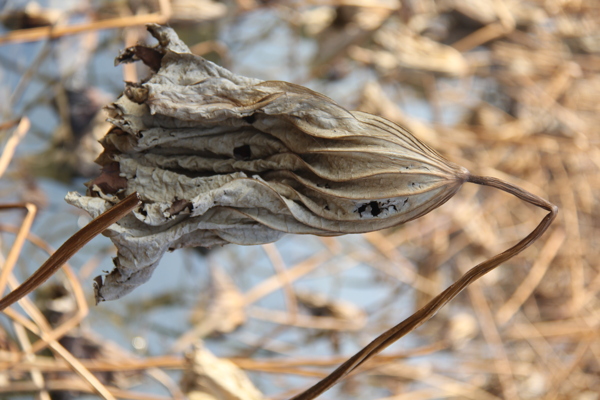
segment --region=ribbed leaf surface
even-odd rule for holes
[[[469,176],[467,170],[448,161],[396,124],[374,115],[346,110],[327,97],[303,87],[280,81],[264,81],[238,76],[191,53],[170,28],[151,26],[150,30],[160,43],[153,49],[137,46],[126,50],[116,61],[125,62],[141,59],[157,70],[146,83],[129,85],[120,99],[108,107],[109,121],[114,127],[103,140],[104,152],[97,161],[104,166],[104,173],[89,184],[88,196],[69,193],[67,201],[97,216],[129,193],[139,192],[144,205],[106,232],[118,248],[117,267],[106,279],[97,294],[101,301],[120,297],[148,279],[165,251],[188,246],[209,246],[228,243],[251,245],[275,241],[285,233],[332,235],[366,232],[398,225],[423,215],[447,201]]]

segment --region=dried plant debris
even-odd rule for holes
[[[235,284],[230,276],[222,269],[214,266],[211,270],[211,286],[208,294],[209,298],[206,303],[199,304],[192,316],[193,323],[197,329],[197,336],[202,337],[212,334],[226,334],[234,331],[246,322],[245,304],[245,297]]]
[[[371,62],[384,70],[398,67],[439,73],[451,76],[465,76],[468,72],[468,65],[462,54],[453,48],[417,34],[409,29],[388,24],[374,34],[374,41],[384,50],[378,51],[373,51]],[[367,54],[370,50],[360,49]]]
[[[314,316],[324,316],[331,317],[348,322],[353,322],[359,325],[364,325],[366,322],[366,313],[355,305],[351,303],[339,300],[334,300],[327,298],[323,293],[302,291],[300,292],[296,292],[296,297],[298,301],[303,307],[307,309],[310,314]]]
[[[61,16],[61,12],[59,10],[55,9],[42,8],[36,1],[30,1],[21,9],[15,9],[11,10],[6,7],[6,10],[0,14],[0,22],[7,28],[12,30],[19,29],[35,28],[37,27],[50,26],[58,22]]]
[[[104,232],[118,247],[116,267],[104,280],[98,279],[97,301],[117,299],[147,281],[166,251],[189,246],[207,247],[229,243],[251,245],[276,241],[285,233],[312,234],[329,236],[372,231],[400,224],[423,215],[447,201],[470,176],[467,170],[446,160],[402,128],[382,118],[365,113],[347,111],[330,99],[303,87],[281,81],[262,81],[236,75],[192,53],[171,28],[150,24],[148,29],[160,43],[155,47],[135,46],[127,49],[116,59],[117,63],[141,60],[155,72],[147,81],[137,84],[128,83],[123,96],[107,108],[112,128],[102,141],[104,152],[97,160],[104,172],[89,183],[87,196],[69,192],[67,201],[97,216],[131,193],[140,192],[143,206]]]
[[[194,353],[189,359],[190,363],[189,367],[185,373],[181,383],[182,388],[190,400],[261,400],[265,398],[260,392],[252,383],[243,371],[229,360],[217,358],[200,343],[195,346]]]
[[[97,175],[101,169],[92,161],[104,150],[98,142],[110,127],[102,108],[110,100],[109,96],[97,88],[71,89],[60,87],[57,92],[55,105],[62,121],[55,131],[50,145],[40,153],[31,155],[24,160],[26,166],[37,176],[51,177],[58,180],[68,182],[77,176],[92,177]]]
[[[213,20],[225,17],[227,13],[227,7],[225,4],[211,0],[173,0],[171,3],[171,8],[172,12],[170,20],[171,23],[189,23],[198,24],[202,22]]]

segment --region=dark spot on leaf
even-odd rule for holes
[[[362,213],[365,212],[367,205],[366,203],[357,208],[356,213],[357,211],[362,218]]]
[[[252,155],[251,153],[251,149],[249,145],[245,145],[234,148],[233,154],[235,159],[238,160],[248,160],[250,159]]]
[[[378,203],[375,200],[368,204],[371,206],[371,213],[374,217],[380,214],[381,212],[381,210]]]
[[[356,211],[362,218],[362,213],[366,212],[368,205],[370,208],[371,215],[375,217],[380,214],[382,210],[381,209],[378,202],[374,201],[369,202],[371,203],[365,203],[358,207]]]
[[[256,118],[254,114],[241,118],[245,121],[250,124],[253,124],[256,120]]]

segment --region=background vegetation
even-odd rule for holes
[[[296,82],[328,95],[345,107],[375,113],[405,126],[424,142],[475,173],[509,180],[559,205],[560,217],[537,244],[472,286],[434,318],[326,394],[330,399],[598,399],[600,354],[598,294],[600,290],[599,233],[600,7],[596,0],[497,0],[233,1],[132,1],[46,2],[40,5],[18,1],[0,1],[0,96],[1,183],[2,204],[35,205],[2,211],[0,289],[23,280],[89,218],[62,201],[67,190],[84,190],[83,182],[98,173],[93,161],[99,149],[95,141],[107,131],[100,108],[120,94],[124,81],[141,80],[147,72],[139,64],[113,68],[112,59],[125,47],[148,39],[143,23],[169,23],[194,52],[248,77]],[[165,257],[151,282],[124,299],[92,307],[92,278],[111,266],[112,244],[100,236],[73,258],[72,265],[0,317],[0,392],[7,398],[78,398],[82,393],[107,398],[148,399],[178,398],[285,399],[310,385],[380,333],[405,318],[475,264],[503,250],[530,232],[544,214],[503,193],[467,184],[447,204],[420,219],[387,231],[334,238],[288,236],[274,245],[251,247],[229,246],[208,251],[180,251]],[[250,387],[234,366],[246,371],[257,390]],[[226,382],[238,382],[242,389],[230,394]],[[217,364],[207,350],[232,363]],[[202,338],[204,346],[189,350]]]

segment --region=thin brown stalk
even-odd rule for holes
[[[369,359],[424,323],[432,317],[446,304],[473,282],[524,250],[537,240],[548,228],[558,213],[558,208],[544,199],[528,192],[514,185],[495,178],[470,175],[467,181],[476,184],[493,187],[509,193],[526,202],[544,209],[549,212],[534,230],[530,234],[515,245],[507,250],[479,264],[467,272],[453,284],[408,318],[382,334],[336,369],[328,376],[303,392],[291,398],[291,400],[312,400],[330,388]]]
[[[108,19],[86,23],[52,27],[48,26],[26,29],[16,30],[0,37],[0,45],[8,43],[18,43],[35,41],[45,39],[53,39],[68,35],[71,35],[83,32],[145,25],[151,23],[165,24],[169,17],[161,13],[138,15]]]
[[[41,400],[51,400],[50,396],[48,392],[45,388],[45,380],[43,375],[39,369],[35,367],[28,369],[28,371],[34,384],[38,387],[39,393],[38,398]],[[31,350],[31,343],[25,328],[21,325],[13,321],[13,327],[14,331],[23,351],[27,352]],[[26,359],[31,360],[35,359],[35,356],[30,353],[26,357]]]
[[[295,321],[298,314],[298,304],[292,283],[288,278],[286,271],[287,269],[284,261],[275,244],[269,243],[261,246],[269,259],[274,269],[276,275],[281,280],[284,294],[288,309],[290,321],[291,322]]]
[[[164,371],[158,368],[151,368],[146,371],[146,374],[165,387],[169,391],[172,400],[184,400],[187,398],[178,384],[171,376]]]
[[[578,341],[586,337],[598,335],[598,328],[582,322],[579,318],[565,318],[557,321],[551,321],[537,322],[530,324],[523,324],[515,325],[508,333],[508,338],[520,340],[525,339],[530,339],[566,337],[573,337]]]
[[[286,270],[282,275],[275,275],[261,282],[249,290],[245,294],[245,304],[249,305],[257,301],[267,295],[277,290],[282,287],[284,282],[292,282],[314,270],[324,262],[327,258],[327,252],[322,251],[311,257]]]
[[[17,127],[10,138],[8,140],[0,157],[0,177],[3,175],[11,161],[14,154],[16,148],[19,143],[28,131],[30,127],[30,121],[26,116],[20,119]],[[0,125],[0,130],[7,128],[12,127],[13,121]]]
[[[321,358],[304,358],[275,360],[269,359],[235,358],[228,359],[243,369],[253,370],[255,366],[284,367],[298,367],[302,366],[319,367],[328,367],[336,365],[343,361],[347,358],[340,356],[333,356]],[[429,345],[404,351],[383,355],[376,355],[371,360],[372,363],[383,364],[403,359],[422,356],[434,353],[448,348],[448,343],[439,341]]]
[[[257,307],[252,307],[247,310],[247,315],[253,318],[278,324],[298,327],[310,329],[314,329],[338,331],[354,331],[362,329],[366,322],[364,319],[344,320],[332,317],[320,316],[310,316],[301,314],[297,314],[295,318],[290,318],[290,314],[287,312]]]
[[[48,337],[54,340],[58,340],[79,323],[86,317],[89,310],[82,287],[79,280],[69,264],[65,263],[63,266],[63,270],[71,287],[71,289],[77,305],[77,312],[70,318],[52,330],[48,332]],[[50,255],[55,252],[43,239],[30,232],[27,235],[27,240]],[[20,362],[22,358],[28,354],[35,354],[49,345],[46,341],[40,339],[31,346],[30,350],[25,350],[20,356],[13,360],[13,364]],[[13,233],[17,234],[22,227],[18,227],[0,224],[0,231]]]
[[[581,361],[585,356],[589,354],[589,350],[595,338],[591,337],[578,342],[577,347],[573,353],[571,362],[562,364],[556,376],[556,380],[552,380],[552,387],[548,394],[545,397],[546,400],[554,400],[560,397],[560,391],[563,386],[565,381],[578,370],[581,368]]]
[[[458,380],[433,372],[430,368],[422,366],[416,366],[405,364],[393,364],[386,366],[382,366],[376,373],[382,374],[401,379],[418,382],[422,382],[423,384],[437,389],[438,393],[434,398],[447,398],[452,397],[473,400],[501,400],[497,396],[467,382],[462,382]],[[413,392],[409,392],[378,400],[413,399],[410,395]]]
[[[4,310],[9,306],[25,296],[45,282],[48,279],[69,259],[86,244],[92,239],[111,225],[127,214],[140,204],[140,196],[136,193],[132,193],[116,205],[93,220],[86,226],[72,236],[53,254],[48,259],[37,271],[17,288],[0,300],[0,311]]]
[[[70,365],[71,369],[81,377],[89,387],[106,400],[115,400],[115,398],[97,378],[80,363],[80,361],[67,350],[58,342],[47,337],[50,330],[50,326],[38,308],[29,299],[25,298],[21,300],[20,304],[29,316],[32,318],[33,322],[16,312],[10,308],[3,311],[9,318],[25,327],[46,341],[55,354],[64,359]],[[16,280],[11,275],[11,280],[16,285]]]
[[[168,369],[185,369],[188,364],[183,356],[170,356],[150,357],[143,359],[129,359],[119,360],[103,359],[81,360],[81,364],[90,371],[98,372],[103,371],[140,371],[157,368]],[[277,372],[284,368],[289,368],[310,367],[328,367],[336,365],[345,360],[345,358],[337,356],[323,358],[287,359],[282,360],[242,358],[230,358],[229,360],[242,369],[260,371],[268,370]],[[44,372],[52,371],[56,372],[72,370],[65,360],[39,356],[32,360],[24,360],[18,364],[10,362],[0,362],[0,370],[10,369],[16,371],[25,371],[36,368]],[[437,342],[430,345],[396,353],[376,356],[371,359],[369,364],[373,367],[402,359],[430,354],[447,348],[448,344],[444,342]]]
[[[452,47],[462,52],[466,52],[476,47],[503,36],[511,32],[511,30],[506,28],[501,22],[495,22],[485,26],[463,38],[452,44]]]
[[[0,131],[10,129],[21,122],[23,120],[21,119],[14,119],[16,120],[11,120],[1,123],[0,124]]]
[[[384,236],[381,232],[375,231],[364,235],[368,242],[386,257],[388,260],[392,261],[394,266],[393,271],[398,271],[395,275],[396,278],[422,292],[433,296],[436,294],[435,289],[435,282],[419,274],[413,263],[397,251],[390,240]]]
[[[509,400],[514,400],[519,399],[518,390],[514,378],[513,367],[511,364],[506,351],[505,345],[499,332],[489,305],[479,284],[469,286],[467,291],[470,297],[473,308],[481,329],[484,338],[488,345],[491,358],[490,363],[496,364],[496,370],[502,372],[497,375],[500,385],[500,389],[504,399]],[[459,258],[464,260],[464,257]]]
[[[523,304],[531,295],[542,279],[548,268],[556,256],[566,237],[565,233],[562,229],[554,230],[540,251],[540,255],[531,268],[528,274],[514,292],[512,296],[500,307],[496,314],[496,322],[501,326],[510,320]]]
[[[89,387],[85,386],[82,382],[75,379],[56,379],[46,381],[46,389],[53,391],[74,391],[88,393],[93,393]],[[149,394],[145,393],[135,392],[114,387],[109,387],[108,389],[113,396],[113,398],[117,397],[121,399],[136,400],[170,400],[170,397]],[[37,392],[38,390],[33,382],[13,382],[8,385],[0,387],[0,393],[16,393]]]
[[[24,208],[27,212],[20,226],[13,244],[2,267],[2,271],[0,273],[0,295],[4,293],[9,276],[17,262],[18,259],[34,220],[37,212],[37,207],[31,203],[26,203],[22,204],[14,204],[0,205],[0,210],[3,210],[17,208]]]

